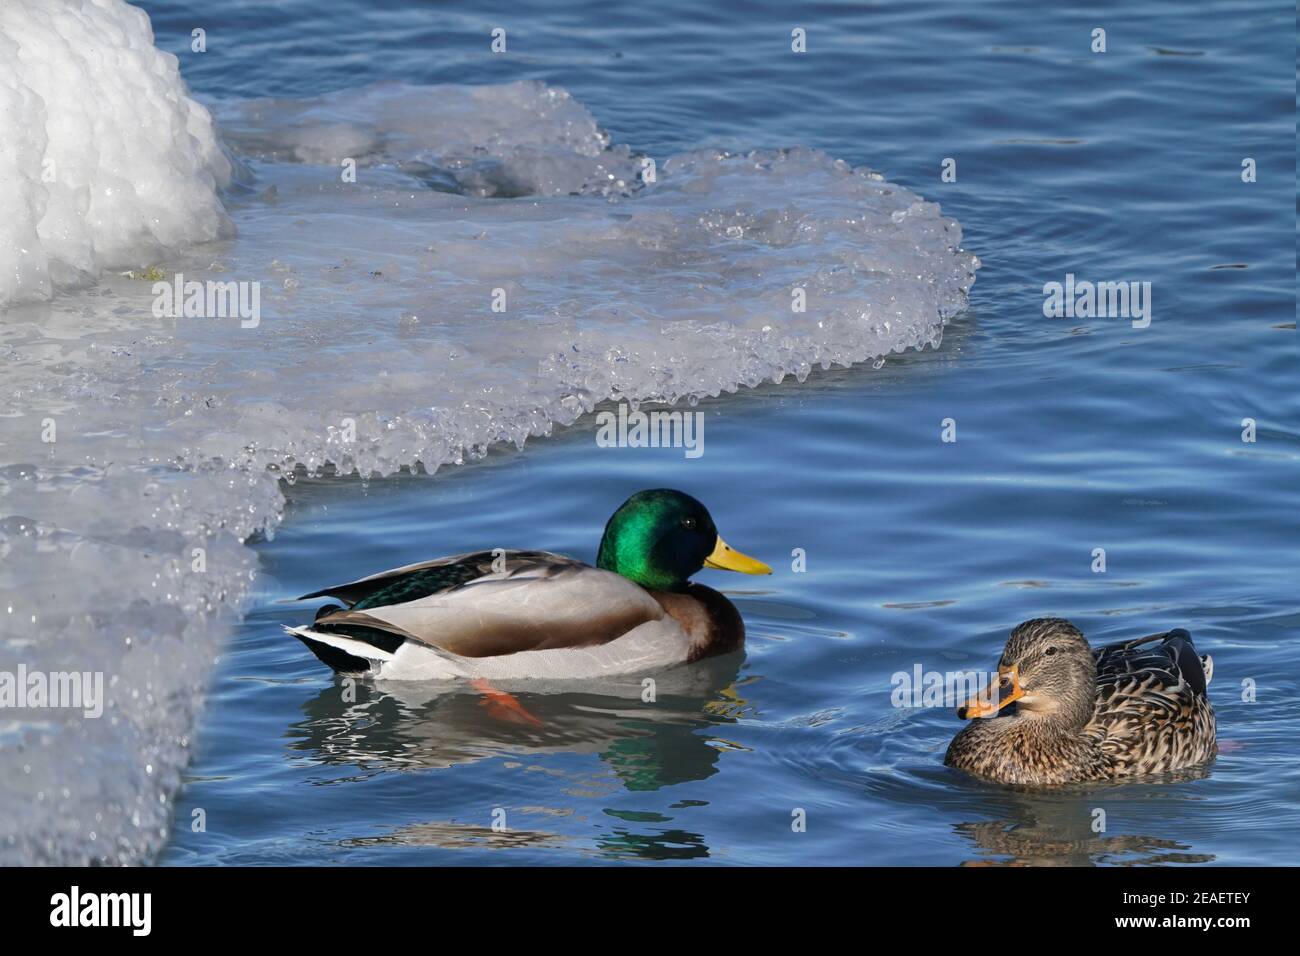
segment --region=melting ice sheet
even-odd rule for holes
[[[216,111],[224,142],[214,154],[193,131],[204,127],[174,69],[157,73],[159,88],[135,89],[130,57],[98,64],[95,89],[38,105],[13,50],[38,41],[0,19],[0,95],[22,100],[37,131],[71,123],[85,140],[176,137],[171,179],[144,171],[130,182],[121,234],[93,217],[100,174],[83,168],[89,199],[58,206],[59,223],[41,232],[42,202],[0,222],[0,268],[9,283],[9,305],[0,307],[0,357],[5,365],[0,430],[0,670],[102,671],[108,700],[98,720],[74,711],[0,709],[0,863],[146,860],[161,847],[205,682],[229,620],[245,599],[256,563],[242,541],[255,530],[273,531],[283,502],[277,479],[299,466],[385,474],[418,462],[430,470],[571,423],[604,399],[683,401],[938,343],[945,322],[963,308],[979,260],[961,249],[961,229],[936,206],[872,173],[805,149],[734,155],[707,150],[656,159],[653,182],[634,149],[611,144],[587,110],[562,90],[524,83],[495,87],[373,87],[312,100],[224,103]],[[260,283],[260,320],[155,317],[152,266],[167,277]],[[43,241],[57,260],[60,237],[74,234],[113,253],[42,273],[14,251]],[[111,41],[138,45],[148,24],[121,3],[106,4],[103,16],[119,15]],[[32,160],[0,145],[0,196],[30,173]],[[185,193],[175,208],[155,204],[160,182]],[[70,104],[103,96],[96,124]],[[153,111],[127,105],[139,96],[168,98]],[[228,215],[236,237],[213,240],[204,222],[221,231]],[[94,272],[106,265],[135,268],[136,277]],[[344,181],[345,160],[356,161],[356,182]],[[800,288],[807,310],[791,309]]]

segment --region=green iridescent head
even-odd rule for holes
[[[639,492],[627,500],[609,519],[600,546],[597,563],[600,568],[617,573],[648,589],[664,591],[681,591],[689,584],[689,578],[706,566],[752,574],[771,574],[767,565],[732,549],[722,540],[707,509],[693,497],[672,489],[656,489]]]

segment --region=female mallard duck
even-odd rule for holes
[[[700,502],[682,492],[662,489],[635,493],[608,519],[595,567],[551,552],[492,550],[436,559],[384,572],[305,595],[304,599],[331,595],[345,604],[322,607],[311,626],[286,628],[336,672],[393,680],[583,679],[641,672],[731,651],[743,646],[744,626],[738,611],[722,594],[688,579],[704,567],[770,575],[770,567],[729,547],[718,534],[710,514]]]
[[[1081,632],[1065,619],[1035,619],[1015,627],[1002,655],[996,692],[974,698],[957,711],[960,718],[976,718],[952,740],[944,764],[1003,784],[1041,786],[1104,780],[1190,768],[1210,760],[1216,753],[1215,715],[1206,693],[1212,672],[1212,658],[1198,656],[1188,632],[1182,629],[1091,650]],[[1014,702],[1014,717],[999,713]]]

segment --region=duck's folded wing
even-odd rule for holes
[[[1112,696],[1117,689],[1138,687],[1169,692],[1184,688],[1194,696],[1202,696],[1206,693],[1207,677],[1201,657],[1197,654],[1189,632],[1183,629],[1174,630],[1126,642],[1104,646],[1095,651],[1099,694],[1107,687]]]
[[[402,603],[459,588],[478,579],[493,575],[497,569],[507,568],[513,571],[555,569],[587,566],[571,558],[547,552],[494,550],[474,552],[445,557],[384,571],[350,582],[324,588],[301,596],[299,600],[323,597],[333,597],[356,609]]]
[[[644,589],[619,575],[566,559],[564,564],[526,560],[503,571],[477,576],[471,581],[399,603],[362,607],[362,603],[322,616],[312,626],[314,630],[343,633],[369,628],[465,657],[499,656],[523,651],[594,646],[611,642],[646,622],[663,620],[664,608]]]
[[[1171,746],[1175,738],[1201,732],[1210,711],[1206,694],[1206,673],[1186,630],[1176,630],[1097,649],[1097,695],[1094,716],[1085,731],[1097,735],[1104,750],[1121,749],[1138,754],[1154,748]]]

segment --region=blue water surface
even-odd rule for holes
[[[811,146],[864,165],[944,206],[983,262],[968,311],[951,325],[940,348],[706,402],[706,452],[597,448],[591,415],[558,435],[429,477],[297,481],[280,533],[262,545],[258,598],[218,667],[165,864],[588,863],[659,860],[767,864],[966,864],[1293,863],[1300,838],[1300,680],[1296,545],[1300,538],[1293,257],[1295,158],[1294,8],[1280,3],[1100,3],[1079,14],[1030,3],[519,3],[502,12],[469,3],[142,2],[200,99],[311,95],[372,82],[495,83],[525,78],[565,87],[620,141],[655,156],[696,147]],[[302,622],[311,611],[285,598],[390,566],[496,544],[559,550],[592,561],[606,516],[633,490],[667,484],[702,498],[730,542],[776,567],[766,580],[705,571],[699,579],[730,593],[749,625],[747,653],[679,674],[654,705],[597,694],[520,695],[542,728],[497,721],[474,697],[358,685],[355,700],[279,625]],[[1095,644],[1185,626],[1216,663],[1212,689],[1223,753],[1203,775],[1067,793],[1012,793],[944,769],[943,750],[960,725],[949,709],[892,707],[891,674],[992,667],[1013,624],[1040,615],[1069,616]],[[1043,317],[1043,285],[1066,277],[1151,282],[1152,323]],[[489,31],[506,28],[509,53],[489,52]],[[208,53],[189,52],[192,28],[207,30]],[[790,52],[792,28],[807,29],[807,54]],[[956,159],[957,181],[940,181],[943,159]],[[1244,158],[1256,161],[1257,182],[1241,181]],[[1106,30],[1106,53],[1089,49],[1097,27]],[[1257,442],[1242,442],[1245,418],[1257,421]],[[957,441],[941,441],[943,420],[954,419]],[[806,552],[806,572],[792,570],[794,549]]]

